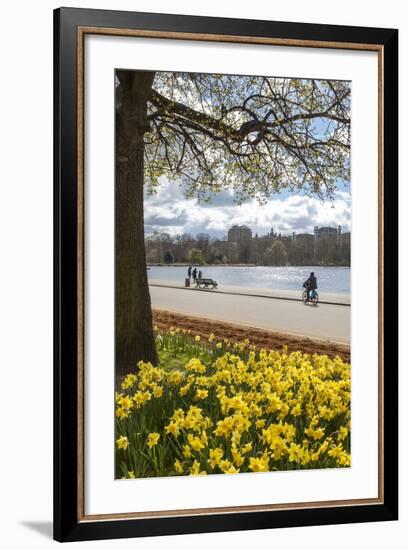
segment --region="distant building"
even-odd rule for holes
[[[340,224],[336,227],[321,227],[315,226],[314,231],[314,235],[316,240],[323,237],[331,237],[336,239],[337,245],[340,250],[342,245],[342,228]]]
[[[315,226],[314,229],[314,233],[315,237],[321,237],[329,235],[332,236],[336,236],[341,235],[342,231],[342,229],[340,225],[336,227],[321,227]]]
[[[326,238],[330,239],[331,243],[335,241],[336,245],[337,253],[337,258],[340,258],[342,253],[342,244],[343,240],[342,229],[341,224],[336,227],[329,227],[331,226],[322,227],[314,226],[315,251],[316,255],[316,250],[319,239]]]
[[[228,241],[231,242],[239,243],[239,242],[252,239],[252,233],[251,229],[247,226],[243,225],[242,226],[234,225],[228,231]]]

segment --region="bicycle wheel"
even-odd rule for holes
[[[308,300],[308,297],[307,292],[305,289],[302,294],[302,301],[306,304]]]

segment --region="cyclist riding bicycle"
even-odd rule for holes
[[[303,286],[305,289],[307,293],[307,300],[310,301],[310,292],[314,290],[317,290],[317,278],[315,277],[314,272],[311,272],[309,278],[304,282]]]

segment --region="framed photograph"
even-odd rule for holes
[[[66,541],[391,520],[397,520],[397,30],[63,8],[54,13],[54,136],[55,286],[54,539]]]

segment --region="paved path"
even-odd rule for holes
[[[302,293],[302,289],[297,291],[291,290],[258,288],[227,285],[224,284],[218,287],[217,292],[221,294],[239,294],[247,296],[247,295],[270,298],[276,298],[299,301]],[[350,294],[329,293],[323,291],[319,291],[319,302],[323,303],[339,305],[350,306]],[[186,288],[183,283],[158,279],[153,279],[148,282],[152,286],[157,286],[175,288],[183,288],[183,289],[196,292],[198,290],[192,282],[190,287]]]
[[[350,340],[350,325],[351,307],[343,305],[323,304],[316,306],[302,304],[300,300],[283,299],[230,293],[223,293],[216,291],[205,291],[191,290],[181,287],[167,287],[150,284],[150,291],[153,308],[186,314],[197,317],[202,317],[240,324],[260,328],[348,344]]]

